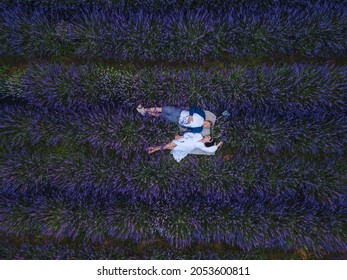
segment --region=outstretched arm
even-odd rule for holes
[[[195,106],[192,106],[189,111],[189,115],[191,116],[195,115],[193,114],[196,113],[203,117],[205,119],[206,116],[204,111],[201,109]]]
[[[216,145],[210,147],[206,147],[203,142],[197,142],[196,147],[203,151],[207,152],[212,153],[216,152],[218,148],[220,148],[222,146],[223,142],[220,142]]]
[[[223,144],[222,140],[221,143],[220,141],[217,145],[217,149],[220,148]]]

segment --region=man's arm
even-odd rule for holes
[[[194,106],[192,107],[191,107],[189,111],[189,115],[187,120],[187,124],[191,124],[193,121],[193,116],[194,114],[198,114],[204,121],[206,118],[205,112],[199,108],[195,106]]]
[[[189,117],[193,117],[194,113],[195,113],[199,115],[204,119],[206,119],[206,117],[205,112],[201,109],[195,106],[194,106],[190,108],[189,113]]]

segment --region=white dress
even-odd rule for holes
[[[203,142],[198,142],[204,137],[199,133],[185,133],[182,138],[177,140],[177,139],[173,140],[172,142],[177,145],[172,151],[171,149],[171,153],[176,161],[179,162],[191,152],[195,149],[200,149],[204,151],[212,153],[216,151],[217,150],[217,146],[215,145],[207,148]]]

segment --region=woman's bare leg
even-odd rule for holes
[[[177,145],[171,142],[169,143],[164,146],[149,147],[147,150],[148,153],[151,154],[158,151],[163,149],[163,150],[167,149],[170,150],[174,149]]]

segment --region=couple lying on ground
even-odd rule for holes
[[[151,154],[157,151],[166,149],[171,150],[171,153],[177,162],[179,162],[190,153],[194,152],[198,154],[205,151],[205,154],[212,154],[222,145],[222,141],[216,145],[214,140],[210,135],[210,129],[216,120],[215,115],[208,111],[204,111],[199,108],[195,107],[190,108],[190,110],[184,110],[171,106],[145,108],[139,105],[136,110],[143,115],[149,115],[157,117],[162,117],[166,120],[172,123],[177,123],[184,132],[182,136],[178,135],[170,143],[160,146],[156,146],[147,148],[147,152]]]

